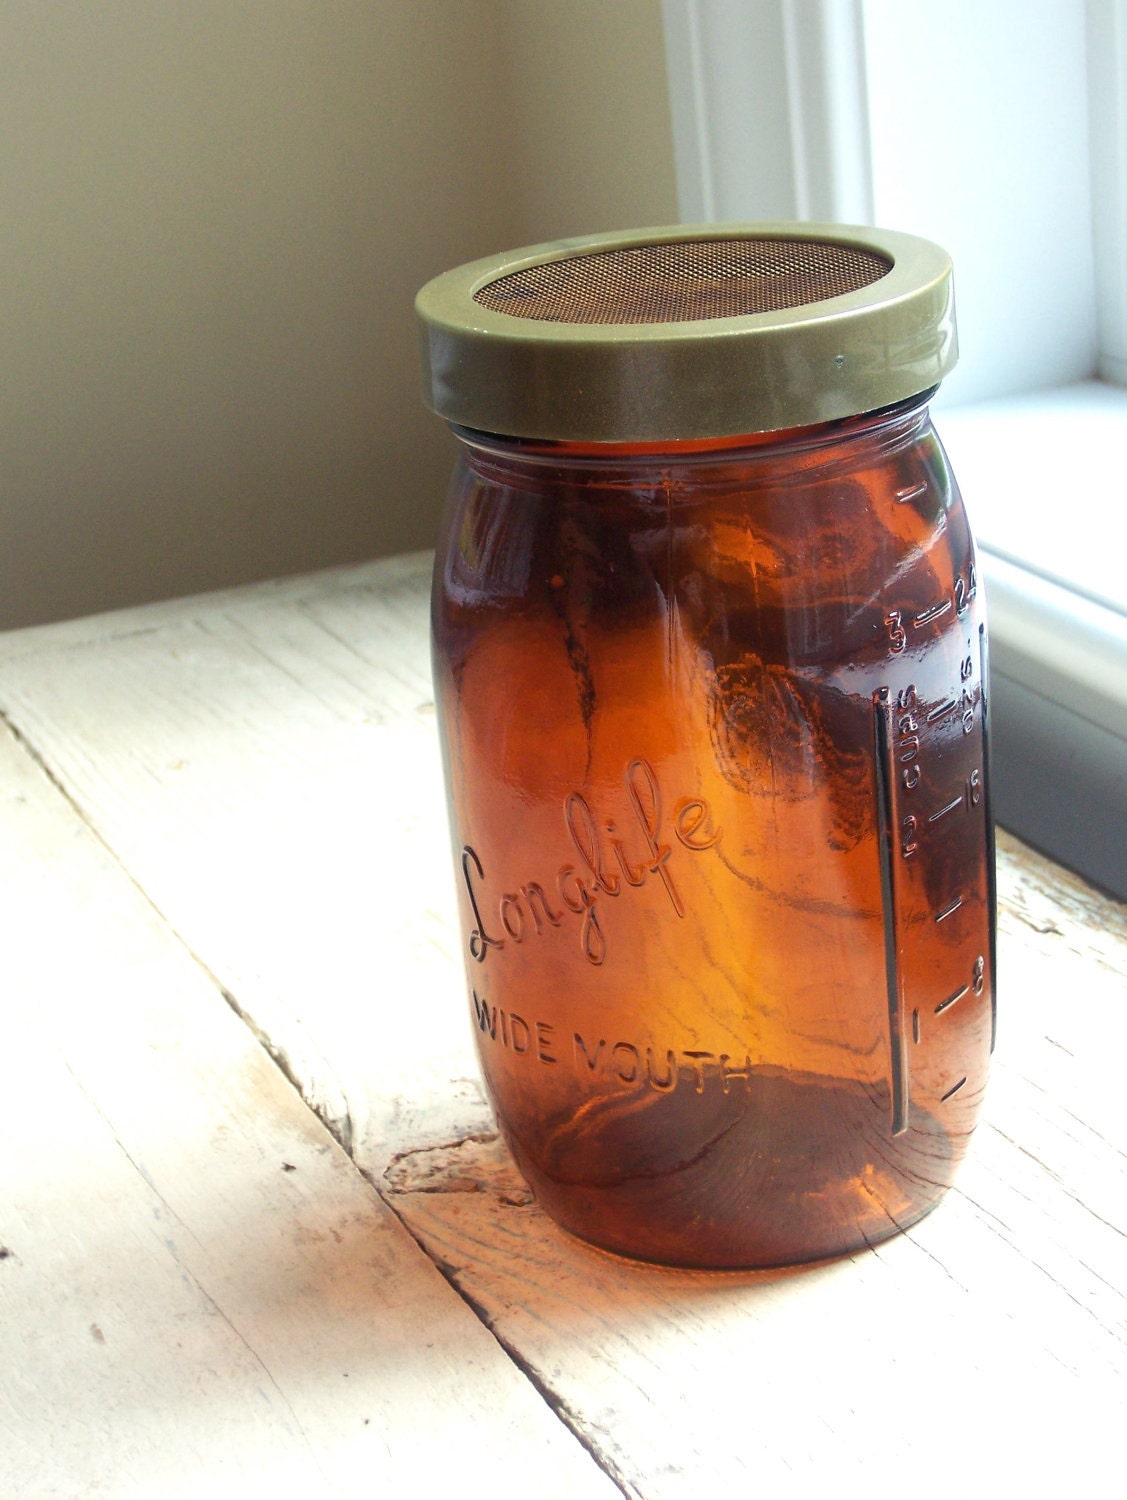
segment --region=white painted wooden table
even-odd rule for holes
[[[1000,841],[1000,1040],[984,1119],[956,1188],[933,1216],[878,1250],[799,1272],[698,1275],[622,1264],[570,1240],[541,1214],[497,1145],[477,1077],[465,1007],[429,682],[425,623],[429,559],[418,556],[0,637],[0,1497],[205,1497],[314,1495],[667,1496],[869,1493],[1118,1492],[1127,1392],[1127,912],[1003,835]]]

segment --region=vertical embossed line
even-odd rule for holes
[[[979,624],[980,681],[983,754],[983,808],[986,834],[987,886],[987,911],[989,927],[989,974],[991,1017],[991,1033],[990,1052],[994,1052],[997,1029],[996,942],[996,864],[995,831],[992,812],[989,722],[989,654],[985,624]]]
[[[894,823],[892,778],[891,697],[889,688],[882,688],[873,694],[874,767],[882,905],[882,915],[890,1049],[891,1133],[898,1136],[907,1130],[909,1109],[907,1046],[903,1017],[894,884]]]

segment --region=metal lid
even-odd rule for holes
[[[910,235],[876,229],[804,223],[678,226],[552,242],[473,262],[429,281],[415,301],[421,324],[425,400],[441,416],[460,425],[507,436],[594,442],[638,442],[731,436],[813,425],[888,406],[934,387],[954,366],[957,355],[950,259],[938,246]]]

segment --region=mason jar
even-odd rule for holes
[[[471,1023],[498,1126],[540,1204],[567,1230],[604,1249],[647,1260],[692,1267],[764,1267],[808,1261],[869,1246],[915,1222],[939,1201],[965,1151],[981,1104],[994,1032],[994,880],[987,755],[988,687],[982,594],[971,531],[927,403],[957,358],[950,262],[938,247],[903,234],[825,224],[686,226],[540,245],[465,266],[431,281],[418,296],[428,401],[453,427],[461,449],[437,551],[433,597],[434,665]]]

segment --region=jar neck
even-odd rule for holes
[[[839,457],[855,463],[858,449],[897,446],[913,441],[930,426],[929,405],[934,387],[903,403],[817,425],[779,431],[656,443],[587,443],[502,436],[450,425],[472,469],[484,475],[502,479],[507,472],[528,475],[568,472],[613,484],[622,477],[669,472],[670,467],[701,470],[747,464],[757,467],[821,467]]]

